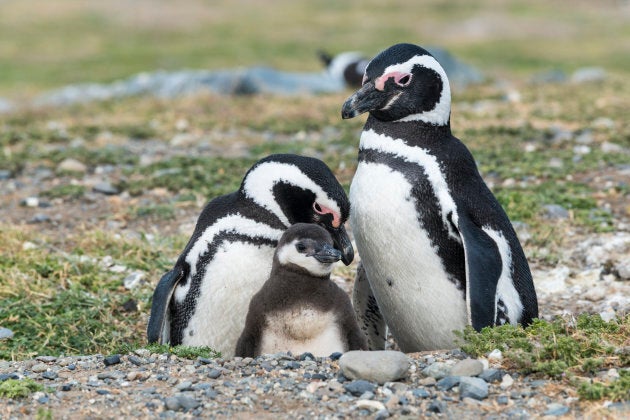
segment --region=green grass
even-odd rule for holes
[[[179,357],[187,359],[208,358],[220,358],[222,354],[206,346],[193,347],[181,345],[172,347],[168,345],[151,344],[143,348],[145,348],[153,353],[168,354],[173,354]]]
[[[30,378],[18,379],[10,379],[0,382],[0,397],[9,399],[24,398],[35,392],[43,390],[45,388]]]
[[[534,373],[555,378],[569,378],[578,385],[580,396],[585,399],[600,399],[605,397],[615,400],[627,399],[630,394],[630,384],[627,367],[630,363],[630,355],[622,350],[630,333],[630,316],[608,322],[603,321],[599,315],[581,314],[575,320],[557,319],[552,322],[536,320],[526,328],[519,326],[506,325],[493,328],[485,328],[478,332],[469,327],[464,331],[459,333],[462,350],[474,357],[484,356],[495,349],[501,350],[505,358],[504,363],[525,373]],[[598,371],[615,367],[619,370],[621,378],[611,384],[607,384],[579,379],[584,375],[593,375]]]

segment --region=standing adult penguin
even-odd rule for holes
[[[319,225],[299,223],[288,228],[280,239],[275,253],[270,277],[252,298],[247,315],[244,329],[237,343],[235,355],[242,357],[253,357],[263,354],[291,351],[294,355],[309,352],[317,356],[328,356],[333,353],[367,349],[366,339],[359,329],[349,296],[329,278],[333,264],[341,259],[341,252],[333,247],[333,242],[329,233]]]
[[[173,345],[210,346],[227,357],[231,356],[244,325],[249,302],[269,276],[277,241],[288,227],[297,222],[317,223],[328,230],[346,265],[353,260],[353,249],[344,227],[349,214],[349,202],[343,189],[327,166],[318,159],[288,154],[280,154],[267,157],[254,164],[246,174],[238,191],[216,198],[209,202],[200,215],[193,234],[172,270],[163,276],[154,292],[147,333],[149,342],[169,343]]]
[[[386,324],[400,347],[405,352],[453,347],[455,337],[453,332],[471,324],[477,331],[486,326],[508,323],[529,324],[538,314],[537,299],[527,261],[508,217],[482,179],[470,151],[450,133],[450,89],[448,79],[441,65],[423,48],[410,44],[397,44],[379,53],[367,66],[361,88],[344,103],[341,114],[344,119],[370,112],[360,138],[358,167],[350,188],[351,224],[362,263],[355,285],[353,299],[361,327],[367,335],[371,348],[383,348]]]

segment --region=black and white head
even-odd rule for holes
[[[247,173],[241,185],[240,192],[275,215],[287,227],[297,223],[314,223],[320,225],[330,233],[335,245],[342,252],[342,260],[347,266],[353,260],[354,254],[351,242],[343,225],[349,217],[350,204],[345,192],[330,169],[319,159],[289,154],[278,154],[268,156],[255,164]]]
[[[361,87],[357,92],[347,99],[342,108],[342,118],[347,119],[368,112],[377,119],[383,121],[419,121],[440,126],[449,124],[451,96],[448,78],[443,68],[431,54],[421,47],[411,44],[397,44],[379,53],[366,67]]]
[[[313,224],[298,223],[290,227],[283,235],[279,241],[275,256],[277,263],[285,269],[303,271],[308,272],[311,276],[318,277],[327,277],[332,271],[333,264],[342,258],[341,252],[335,248],[332,238],[328,231],[317,225]]]

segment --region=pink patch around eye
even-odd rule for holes
[[[384,85],[390,78],[394,78],[394,82],[399,86],[403,87],[408,85],[411,81],[412,73],[400,72],[395,71],[390,73],[385,74],[375,80],[375,88],[380,91],[384,90]]]
[[[336,228],[340,227],[341,223],[340,219],[340,215],[333,210],[316,202],[313,204],[313,208],[315,212],[321,215],[324,215],[329,214],[333,216],[332,227]]]

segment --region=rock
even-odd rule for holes
[[[501,380],[504,374],[504,372],[498,369],[490,368],[489,369],[485,369],[479,376],[480,378],[489,383],[496,382]]]
[[[428,377],[426,378],[422,378],[419,382],[420,385],[428,387],[435,386],[437,381],[436,380],[434,377]]]
[[[614,268],[618,275],[621,280],[630,280],[630,257],[626,257],[621,260],[615,264]]]
[[[217,379],[222,373],[220,370],[216,369],[211,369],[208,374],[208,377],[212,379]]]
[[[42,379],[43,378],[46,379],[53,380],[57,379],[58,375],[56,372],[52,371],[46,371],[41,374]]]
[[[544,211],[543,216],[549,219],[565,219],[569,218],[569,212],[563,207],[559,205],[555,204],[548,204],[543,206],[542,206]]]
[[[12,330],[8,329],[9,328],[0,327],[0,340],[4,339],[8,339],[13,338],[14,334]]]
[[[481,361],[474,359],[465,359],[458,362],[451,368],[450,375],[457,376],[476,376],[480,375],[483,371],[483,365]]]
[[[103,363],[104,361],[105,366],[109,366],[117,364],[119,364],[121,361],[120,355],[116,354],[117,355],[112,355],[104,358]]]
[[[0,114],[3,114],[8,113],[14,110],[14,105],[9,101],[3,98],[0,98]]]
[[[514,380],[513,379],[509,374],[505,374],[502,379],[500,386],[500,387],[502,390],[506,390],[508,389],[514,384]]]
[[[46,222],[50,221],[52,219],[47,214],[41,213],[37,213],[30,219],[28,221],[29,224],[34,224]]]
[[[184,394],[181,394],[176,396],[178,402],[180,407],[181,407],[185,410],[191,410],[197,408],[201,403],[194,398]]]
[[[174,397],[169,397],[164,400],[165,407],[169,410],[176,411],[180,409],[180,404],[178,398]]]
[[[625,150],[624,149],[621,145],[614,143],[605,141],[601,144],[600,148],[602,152],[607,153],[621,153]]]
[[[12,176],[12,172],[9,170],[2,169],[1,171],[0,169],[0,180],[7,180],[11,178]]]
[[[142,283],[145,277],[145,273],[141,271],[135,271],[130,274],[124,278],[123,283],[124,287],[128,290],[132,290],[138,288]]]
[[[477,400],[481,400],[487,398],[488,394],[488,384],[482,379],[474,377],[461,377],[459,385],[459,390],[460,398],[472,398]]]
[[[32,207],[32,208],[40,206],[39,205],[39,201],[38,197],[36,197],[30,196],[32,197],[28,197],[22,200],[20,204],[27,207]]]
[[[565,83],[568,79],[568,78],[565,72],[559,69],[553,69],[547,71],[536,73],[530,78],[530,83],[535,84]]]
[[[501,350],[497,349],[495,349],[489,353],[487,357],[490,362],[495,362],[493,363],[500,362],[501,362],[503,358]]]
[[[436,399],[435,399],[433,400],[432,400],[427,408],[427,411],[434,413],[445,413],[447,407],[445,403]]]
[[[576,70],[571,76],[571,82],[576,83],[582,83],[599,82],[604,81],[607,77],[606,71],[600,67],[585,67]]]
[[[575,138],[575,142],[579,144],[583,144],[584,145],[593,143],[594,139],[593,134],[591,130],[585,130],[578,134]]]
[[[66,158],[58,164],[57,169],[58,172],[66,172],[85,173],[87,170],[87,166],[81,162],[75,159],[71,158]]]
[[[351,382],[344,385],[345,391],[355,396],[359,396],[366,392],[374,392],[376,386],[372,383],[365,380],[355,380]]]
[[[567,266],[560,265],[549,271],[541,272],[534,272],[533,275],[535,280],[535,284],[538,291],[542,292],[542,294],[553,294],[562,292],[566,290],[567,286],[566,282],[570,275],[571,271]]]
[[[606,296],[608,292],[606,288],[598,286],[596,286],[586,291],[583,296],[586,300],[593,302],[601,301]]]
[[[424,389],[422,388],[417,388],[419,389],[415,389],[412,391],[412,395],[416,398],[422,398],[422,399],[431,397],[430,396],[430,393]]]
[[[360,400],[356,402],[356,407],[359,409],[367,409],[375,411],[385,410],[385,405],[382,403],[378,401],[370,400]]]
[[[346,377],[350,379],[362,379],[381,384],[398,380],[407,376],[410,365],[410,359],[402,352],[386,350],[388,351],[350,351],[345,353],[339,360],[339,365],[341,370]]]
[[[451,365],[443,362],[435,362],[422,370],[422,372],[425,376],[429,376],[434,378],[438,380],[450,375],[451,369]]]
[[[439,390],[443,391],[447,391],[449,390],[460,383],[460,377],[458,376],[448,376],[439,380],[436,384],[436,388]]]
[[[547,409],[544,413],[543,415],[550,416],[561,416],[569,412],[569,407],[563,405],[559,403],[551,403],[547,405]]]
[[[56,361],[57,359],[58,358],[54,356],[42,355],[36,357],[36,360],[46,363],[51,363]]]
[[[109,182],[99,182],[94,185],[92,189],[95,192],[107,195],[115,195],[119,193],[119,190],[111,185]]]
[[[48,370],[48,365],[43,363],[40,363],[36,364],[31,367],[31,371],[35,373],[40,373],[44,372]]]

